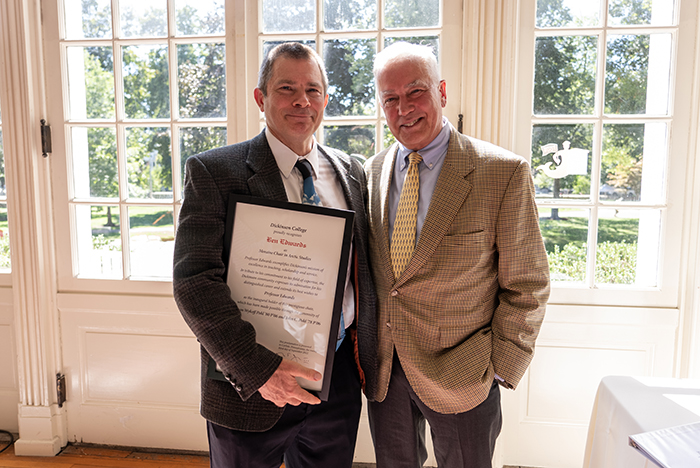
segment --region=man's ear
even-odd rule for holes
[[[446,106],[447,99],[446,88],[446,82],[445,80],[441,80],[439,86],[439,91],[441,95],[441,104],[443,108]]]
[[[260,89],[256,87],[254,90],[254,99],[259,108],[261,112],[264,112],[264,99],[265,97],[263,93]]]

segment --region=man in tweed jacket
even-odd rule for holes
[[[285,43],[272,50],[263,63],[254,97],[268,123],[265,131],[248,141],[205,152],[187,159],[184,203],[180,213],[174,257],[174,296],[185,320],[201,344],[201,414],[206,418],[212,467],[279,468],[284,460],[288,468],[351,467],[361,407],[361,385],[371,399],[375,389],[376,349],[375,296],[368,264],[365,174],[360,163],[339,151],[318,145],[312,136],[321,123],[327,99],[327,78],[320,57],[311,49],[298,43]],[[347,333],[335,355],[328,400],[323,402],[299,386],[295,376],[318,381],[320,373],[284,358],[257,343],[254,327],[243,319],[226,283],[222,258],[223,239],[229,195],[234,193],[275,200],[302,202],[302,176],[294,166],[298,158],[311,162],[315,186],[323,205],[355,211],[349,277],[345,288],[343,315]],[[206,373],[210,355],[219,366],[228,381],[209,379]]]
[[[399,142],[365,163],[369,186],[370,254],[378,301],[378,372],[376,401],[368,406],[378,468],[418,468],[427,457],[424,441],[426,419],[430,425],[438,466],[443,468],[490,467],[495,443],[501,427],[499,384],[514,389],[531,361],[549,293],[548,264],[539,228],[532,181],[527,161],[503,149],[459,134],[441,114],[447,98],[445,82],[440,80],[437,63],[430,48],[397,42],[377,55],[374,69],[379,99],[390,129]],[[403,272],[394,278],[390,249],[410,152],[419,152],[419,192],[415,250]]]

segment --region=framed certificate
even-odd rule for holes
[[[262,199],[238,195],[230,195],[224,240],[224,258],[226,280],[243,319],[255,326],[257,342],[285,358],[316,370],[322,374],[322,380],[315,382],[299,379],[300,385],[325,401],[328,395],[347,274],[354,212],[331,208]],[[210,377],[226,380],[211,360],[209,368]]]

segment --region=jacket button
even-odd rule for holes
[[[242,387],[239,385],[235,385],[234,388],[237,392],[241,392],[242,391]]]
[[[386,326],[389,328],[391,328],[391,324],[390,322],[386,322]]]
[[[391,296],[394,297],[398,295],[399,294],[397,290],[393,290],[391,293]]]

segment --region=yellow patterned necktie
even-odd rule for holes
[[[418,166],[422,159],[420,154],[413,152],[409,154],[409,166],[401,193],[393,229],[390,253],[395,280],[399,278],[409,262],[415,247],[417,213],[419,193],[419,173]]]

